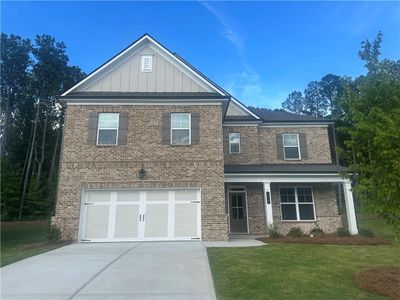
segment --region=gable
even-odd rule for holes
[[[181,92],[213,92],[210,88],[201,84],[192,77],[191,77],[175,64],[168,59],[148,44],[139,51],[129,57],[100,78],[80,91],[91,92]],[[152,56],[152,72],[145,72],[141,70],[141,56],[146,55]]]
[[[221,95],[227,95],[224,91],[211,82],[207,78],[181,59],[172,53],[149,36],[145,35],[126,49],[93,72],[89,76],[62,95],[64,96],[70,93],[85,92],[121,92],[144,93],[183,93],[187,92],[196,93],[217,93]],[[152,58],[152,68],[151,72],[143,72],[141,66],[141,57],[149,54]]]
[[[233,97],[229,102],[228,106],[226,110],[226,114],[225,116],[226,118],[233,117],[246,117],[258,119],[260,118],[237,100]]]

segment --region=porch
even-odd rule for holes
[[[271,172],[271,165],[248,166],[225,166],[225,180],[226,208],[229,218],[229,231],[231,238],[238,238],[242,235],[259,236],[266,236],[269,227],[276,226],[280,234],[286,234],[293,227],[300,227],[306,234],[314,227],[320,227],[324,232],[329,233],[335,232],[338,228],[343,226],[341,216],[338,209],[337,194],[338,187],[342,187],[344,192],[344,200],[346,208],[347,226],[352,235],[358,234],[357,225],[350,180],[341,175],[342,167],[330,165],[319,165],[310,168],[310,165],[292,165],[288,167],[277,166],[280,171]],[[295,168],[297,173],[290,171]]]

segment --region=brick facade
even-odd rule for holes
[[[62,231],[63,238],[77,240],[79,227],[81,190],[87,188],[119,189],[124,188],[159,188],[192,187],[201,188],[202,206],[202,237],[206,240],[226,240],[228,236],[227,216],[224,205],[223,157],[222,140],[222,114],[220,105],[170,106],[150,105],[138,106],[122,105],[109,106],[69,105],[67,109],[64,132],[56,214],[53,218],[53,223],[58,225]],[[89,112],[128,112],[128,137],[126,145],[112,146],[105,147],[87,144],[87,128]],[[161,143],[162,112],[198,112],[200,116],[200,143],[196,145],[184,146],[175,146],[165,145]],[[143,181],[138,179],[138,172],[143,166],[146,171],[146,177]]]
[[[182,187],[200,188],[202,200],[202,238],[206,240],[226,240],[228,236],[228,214],[224,183],[223,164],[309,163],[331,163],[328,134],[326,127],[303,127],[293,128],[285,127],[231,126],[222,127],[222,114],[220,105],[171,106],[149,105],[137,106],[125,105],[121,106],[79,105],[70,105],[67,109],[63,143],[56,215],[52,221],[62,229],[63,238],[77,240],[79,227],[81,193],[83,189],[171,188]],[[286,234],[291,227],[300,226],[306,232],[317,225],[326,232],[332,232],[342,225],[337,210],[334,186],[327,184],[313,184],[317,222],[284,222],[280,221],[279,184],[272,184],[272,197],[274,222],[282,233]],[[112,146],[96,146],[87,143],[87,131],[89,112],[128,112],[128,136],[126,145]],[[200,116],[200,144],[185,146],[174,146],[161,144],[162,112],[198,112]],[[249,234],[265,235],[267,231],[262,183],[245,183],[248,205]],[[299,161],[287,161],[277,159],[276,134],[285,132],[305,133],[307,137],[308,159]],[[229,132],[239,132],[241,136],[241,154],[229,154],[228,139]],[[146,170],[146,178],[140,181],[137,174],[142,167]]]
[[[335,232],[338,228],[342,226],[341,222],[341,218],[338,212],[336,200],[335,186],[331,184],[306,184],[312,187],[313,191],[316,221],[306,222],[307,221],[293,222],[281,221],[281,211],[279,190],[280,186],[304,186],[304,184],[279,184],[273,183],[271,186],[271,196],[272,202],[274,223],[280,233],[285,235],[293,227],[300,227],[307,234],[311,229],[317,226],[322,229],[327,233]],[[248,217],[249,227],[249,234],[256,235],[267,235],[267,230],[265,212],[265,202],[263,194],[263,187],[261,183],[247,183],[245,184],[227,184],[227,188],[237,186],[244,186],[247,194]]]
[[[224,160],[225,164],[260,164],[299,163],[332,163],[327,127],[269,127],[247,126],[223,126],[224,138]],[[307,139],[308,159],[304,160],[297,160],[293,161],[278,159],[277,155],[276,134],[282,133],[305,133]],[[237,132],[241,134],[241,154],[229,154],[229,147],[228,136],[230,132]]]

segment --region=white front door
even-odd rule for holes
[[[188,240],[201,239],[200,190],[190,189],[174,190],[160,189],[158,190],[131,190],[123,191],[89,190],[83,192],[82,211],[82,217],[80,225],[81,241],[88,242],[125,241],[148,240]]]

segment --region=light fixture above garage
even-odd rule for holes
[[[139,169],[138,176],[140,180],[141,180],[145,179],[146,173],[145,168],[144,170],[143,164],[140,170]]]

